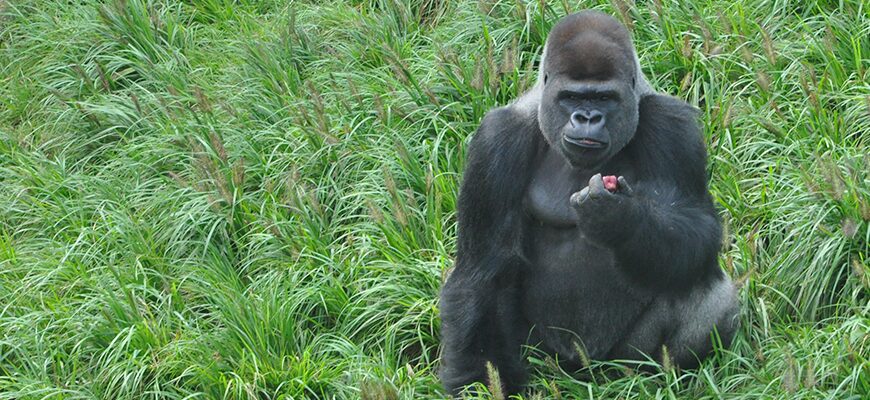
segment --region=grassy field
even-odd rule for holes
[[[274,0],[98,1],[0,0],[0,399],[303,399],[443,399],[438,378],[438,289],[455,253],[455,205],[467,144],[487,109],[508,103],[532,84],[546,31],[566,11],[595,7],[629,22],[645,72],[656,88],[700,107],[710,158],[711,189],[727,231],[720,266],[741,285],[742,327],[735,342],[697,370],[679,371],[664,365],[655,374],[573,374],[533,350],[530,399],[733,399],[866,399],[870,390],[870,19],[870,4],[863,1],[793,1],[703,0],[698,2],[456,1],[282,1]]]

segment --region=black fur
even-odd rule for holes
[[[724,343],[730,343],[736,311],[732,285],[716,264],[722,230],[706,186],[706,153],[698,126],[696,110],[681,100],[652,93],[640,93],[630,40],[624,28],[605,14],[585,12],[567,17],[551,31],[544,67],[548,82],[537,88],[542,115],[527,103],[490,110],[472,140],[458,202],[458,247],[455,267],[441,291],[441,306],[443,348],[441,377],[446,388],[454,394],[473,381],[486,382],[485,362],[494,364],[508,393],[518,392],[527,378],[520,346],[530,343],[567,361],[577,360],[576,345],[582,345],[593,359],[660,357],[664,345],[678,365],[691,367],[711,349],[710,334],[716,328]],[[599,131],[563,122],[573,110],[602,110],[605,122]],[[606,149],[592,150],[561,143],[570,129],[575,135],[590,134],[609,144]],[[605,57],[587,53],[581,58],[560,56],[566,46],[581,49],[619,49]],[[605,192],[598,173],[625,177],[618,193]],[[603,87],[614,89],[614,98],[582,100]],[[567,90],[583,99],[561,104]]]

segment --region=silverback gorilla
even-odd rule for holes
[[[587,11],[563,17],[548,35],[537,85],[510,105],[489,111],[471,142],[458,202],[458,239],[456,265],[441,291],[441,309],[443,346],[441,379],[449,392],[456,395],[466,384],[486,381],[486,362],[494,364],[508,393],[519,392],[527,377],[521,354],[523,344],[534,345],[568,365],[579,365],[578,345],[594,360],[660,360],[665,353],[679,366],[692,368],[710,352],[715,331],[723,344],[728,345],[735,331],[738,308],[733,284],[716,264],[722,230],[707,187],[705,150],[695,108],[678,99],[654,92],[641,72],[629,32],[613,18],[598,12]]]

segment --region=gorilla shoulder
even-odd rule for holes
[[[516,163],[532,153],[540,136],[537,119],[537,109],[520,106],[516,102],[508,105],[492,109],[485,114],[477,131],[472,138],[469,150],[469,163],[473,164],[477,160],[483,161],[482,157],[494,167],[502,161]]]
[[[639,103],[639,122],[637,131],[627,150],[633,153],[633,157],[644,159],[644,163],[650,167],[644,170],[649,173],[661,173],[667,171],[667,175],[660,178],[676,180],[682,186],[690,187],[697,192],[706,192],[706,164],[707,154],[699,116],[699,109],[676,97],[660,94],[651,94],[642,97]]]

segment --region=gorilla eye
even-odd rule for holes
[[[601,101],[606,101],[610,100],[610,96],[606,94],[602,94],[598,96],[598,99]]]

